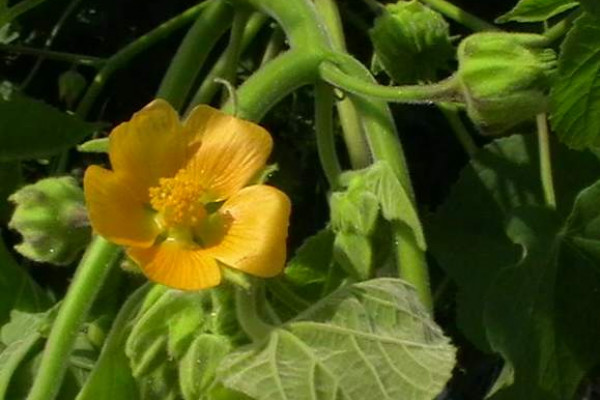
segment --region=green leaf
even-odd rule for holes
[[[96,153],[108,153],[109,149],[109,138],[100,138],[98,139],[92,139],[85,142],[78,146],[77,147],[78,152]]]
[[[16,311],[12,311],[10,322],[3,326],[0,335],[0,339],[5,346],[4,350],[0,353],[0,398],[4,399],[7,398],[7,393],[11,380],[17,369],[39,342],[42,336],[40,331],[46,321],[46,314],[32,314]]]
[[[594,209],[600,200],[600,181],[584,191],[577,197],[573,212],[564,223],[554,211],[540,207],[527,207],[515,210],[507,225],[507,232],[512,241],[522,247],[523,257],[515,266],[502,270],[488,292],[484,320],[492,347],[503,355],[514,371],[514,383],[493,396],[493,400],[561,400],[573,398],[581,381],[600,360],[600,315],[591,311],[600,307],[600,225],[600,214]],[[582,240],[597,251],[584,252],[577,243]]]
[[[504,224],[511,211],[524,205],[544,205],[540,176],[537,145],[535,135],[524,136],[517,135],[496,140],[479,152],[469,165],[463,170],[449,197],[427,224],[430,249],[440,265],[454,281],[458,287],[457,300],[457,324],[467,337],[482,350],[490,351],[483,320],[483,299],[496,276],[500,271],[515,263],[519,258],[519,249],[506,237]],[[559,214],[565,216],[570,213],[575,197],[580,190],[595,181],[600,174],[600,164],[594,155],[571,150],[553,141],[551,143],[555,187]]]
[[[420,247],[424,250],[426,249],[426,244],[421,223],[416,209],[409,193],[401,184],[392,170],[385,161],[379,161],[362,170],[347,172],[340,177],[342,185],[349,187],[349,190],[359,190],[372,193],[378,200],[382,215],[386,220],[402,222],[411,228]]]
[[[551,124],[561,141],[573,148],[577,149],[595,147],[600,145],[600,121],[597,117],[600,113],[600,20],[585,14],[574,22],[574,26],[569,32],[562,45],[558,63],[558,72],[551,93]]]
[[[12,193],[16,191],[23,181],[21,167],[19,162],[9,162],[5,163],[0,163],[0,182],[3,182],[0,186],[0,221],[4,223],[8,222],[13,206],[9,203],[8,198]]]
[[[243,393],[257,400],[352,399],[432,399],[442,390],[453,369],[455,350],[421,304],[414,289],[399,279],[381,278],[343,287],[319,302],[290,322],[275,329],[262,341],[240,349],[226,357],[219,367],[218,376],[225,386]]]
[[[349,232],[356,233],[365,236],[371,234],[375,227],[379,210],[379,203],[378,198],[361,183],[355,180],[345,192],[333,192],[330,198],[331,218],[331,223],[335,232]]]
[[[358,280],[365,280],[371,277],[373,260],[373,251],[370,240],[366,237],[358,234],[341,232],[337,234],[334,243],[334,253],[335,259],[349,275]]]
[[[51,303],[47,295],[15,261],[6,248],[4,242],[0,239],[0,325],[8,321],[10,310],[15,309],[26,312],[35,312],[42,311],[49,307]]]
[[[510,21],[521,22],[536,22],[545,21],[559,14],[575,7],[579,4],[575,1],[567,0],[520,0],[515,7],[505,14],[497,18],[495,22],[500,23],[505,23]]]
[[[0,148],[0,162],[16,160],[39,158],[50,156],[73,146],[86,137],[91,135],[97,129],[96,125],[84,122],[75,116],[60,111],[48,105],[5,88],[0,89],[0,140],[2,144]]]
[[[324,283],[332,260],[332,254],[333,244],[335,236],[330,229],[323,229],[313,236],[308,238],[298,249],[293,257],[288,263],[284,271],[286,278],[296,286],[310,286]]]
[[[585,11],[596,17],[600,17],[600,3],[596,0],[578,0],[581,4]]]
[[[139,393],[125,350],[127,338],[131,331],[131,321],[142,306],[142,302],[147,299],[146,295],[151,286],[147,284],[139,289],[130,296],[121,309],[106,340],[100,356],[89,377],[75,400],[118,400],[122,399],[135,400],[139,398]]]
[[[134,376],[140,378],[150,373],[168,360],[174,357],[180,357],[194,338],[194,333],[199,331],[204,321],[203,310],[204,292],[185,292],[177,290],[167,290],[151,307],[141,314],[134,326],[126,344],[126,353],[130,360]]]
[[[218,335],[208,334],[202,334],[197,337],[191,345],[179,365],[179,380],[181,391],[185,400],[192,400],[205,399],[214,382],[217,367],[221,361],[231,350],[231,343],[226,337]]]

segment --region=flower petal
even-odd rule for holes
[[[140,192],[147,192],[147,189],[157,185],[160,177],[172,177],[186,162],[187,148],[189,141],[184,133],[176,111],[165,100],[157,99],[135,114],[130,120],[119,125],[112,131],[109,137],[109,154],[113,170],[121,174],[125,174],[135,178],[132,182]]]
[[[151,246],[160,231],[154,220],[153,212],[145,205],[143,200],[132,188],[126,177],[97,166],[91,166],[85,171],[84,182],[84,191],[91,224],[95,231],[109,240],[120,245],[147,247]]]
[[[225,202],[218,212],[228,216],[231,221],[227,231],[221,241],[213,246],[203,250],[228,266],[238,269],[250,274],[262,277],[271,277],[280,273],[283,269],[286,257],[286,245],[287,231],[291,207],[289,199],[286,194],[273,187],[262,185],[257,185],[244,188]]]
[[[221,280],[221,273],[216,260],[205,255],[197,248],[191,248],[175,240],[167,240],[148,249],[132,248],[127,249],[128,255],[138,263],[146,276],[153,281],[174,288],[184,290],[198,290],[217,286]]]
[[[258,125],[226,114],[207,106],[197,106],[190,114],[184,123],[185,130],[191,133],[187,135],[196,135],[201,137],[201,145],[195,156],[191,159],[189,167],[195,174],[200,183],[207,189],[212,200],[216,201],[226,199],[248,184],[251,179],[263,168],[272,149],[272,138],[266,130]]]

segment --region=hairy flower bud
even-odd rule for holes
[[[441,15],[417,1],[400,1],[395,4],[390,4],[385,7],[382,14],[376,19],[373,27],[369,33],[375,49],[376,57],[388,75],[396,82],[401,84],[410,83],[415,83],[422,80],[435,80],[437,70],[447,67],[448,61],[454,57],[454,49],[450,41],[448,24]]]
[[[24,187],[15,193],[9,198],[16,206],[9,227],[18,231],[23,237],[23,242],[15,246],[16,250],[26,257],[39,262],[45,262],[57,265],[66,265],[74,261],[80,251],[86,246],[90,239],[91,231],[84,203],[83,193],[73,178],[69,177],[44,179]]]
[[[543,36],[532,34],[520,34],[497,32],[476,33],[461,41],[458,50],[459,69],[456,75],[464,96],[469,117],[486,132],[500,132],[525,121],[546,110],[551,77],[556,67],[556,54],[550,49],[545,48],[546,40]]]

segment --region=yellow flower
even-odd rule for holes
[[[287,230],[290,211],[290,201],[284,193],[268,185],[246,186],[264,167],[272,148],[272,139],[268,132],[256,124],[233,117],[207,106],[198,106],[182,123],[171,106],[163,100],[155,100],[112,131],[109,138],[109,154],[112,171],[93,165],[86,170],[84,181],[85,196],[92,226],[96,232],[113,242],[125,246],[128,255],[137,262],[149,279],[168,286],[185,290],[194,290],[216,286],[221,282],[221,266],[230,267],[261,277],[271,277],[280,273],[285,263]]]

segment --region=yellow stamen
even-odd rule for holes
[[[202,201],[202,197],[205,192],[204,188],[199,184],[187,170],[181,168],[173,178],[160,178],[158,186],[149,189],[150,201],[152,207],[158,212],[161,221],[166,227],[185,226],[196,226],[206,217],[206,211]]]

